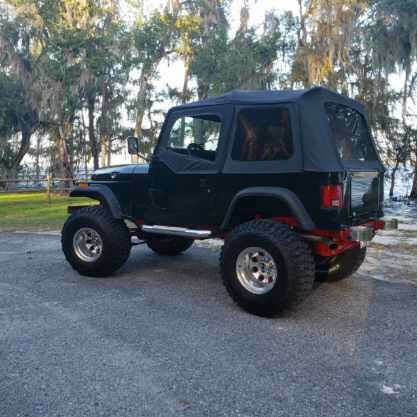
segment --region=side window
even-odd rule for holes
[[[187,116],[180,117],[176,120],[171,129],[167,145],[167,149],[178,153],[208,160],[213,161],[215,160],[221,132],[221,121],[218,115],[205,115]]]
[[[245,108],[238,113],[236,134],[232,154],[232,159],[240,161],[260,161],[287,160],[291,158],[293,154],[293,143],[289,109],[284,107],[274,107],[258,108]]]

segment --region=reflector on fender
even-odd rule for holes
[[[80,188],[84,188],[88,187],[88,183],[86,182],[79,182],[78,185]]]

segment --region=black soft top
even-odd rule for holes
[[[332,98],[338,102],[344,102],[344,104],[357,110],[363,113],[363,107],[360,103],[345,96],[339,94],[323,87],[314,87],[314,88],[302,90],[287,90],[265,91],[257,91],[235,90],[226,93],[220,96],[210,97],[204,100],[194,102],[175,107],[175,109],[183,109],[193,107],[197,107],[226,104],[259,104],[292,103],[309,100],[316,99],[320,96],[330,99]]]
[[[285,164],[281,163],[273,163],[268,171],[280,172],[285,171],[289,172],[300,171],[329,172],[340,172],[348,169],[366,171],[376,170],[380,171],[384,170],[381,160],[371,161],[342,161],[339,157],[330,129],[329,122],[325,109],[325,103],[335,103],[347,106],[359,112],[368,123],[364,107],[357,101],[322,87],[315,87],[307,90],[259,91],[243,91],[237,90],[229,92],[223,95],[175,107],[171,111],[193,110],[202,107],[225,105],[243,106],[250,105],[295,104],[297,130],[301,147],[302,156],[296,155]],[[248,162],[244,172],[255,171],[259,168],[254,163]],[[226,162],[226,167],[230,166]]]

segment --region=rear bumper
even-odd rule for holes
[[[368,242],[372,240],[377,230],[398,230],[398,220],[393,218],[381,218],[381,219],[369,222],[367,224],[358,226],[354,226],[349,229],[349,236],[350,240],[354,241],[363,242]]]
[[[398,227],[398,221],[395,219],[382,218],[378,220],[373,220],[358,226],[353,226],[333,232],[324,230],[314,230],[313,233],[307,235],[303,233],[302,237],[306,240],[312,243],[313,251],[315,254],[323,257],[329,257],[338,255],[343,252],[363,243],[370,242],[374,237],[378,230],[396,230]]]

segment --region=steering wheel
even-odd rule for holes
[[[203,145],[196,143],[191,143],[187,146],[187,150],[189,151],[189,154],[194,151],[203,151],[205,150]]]

